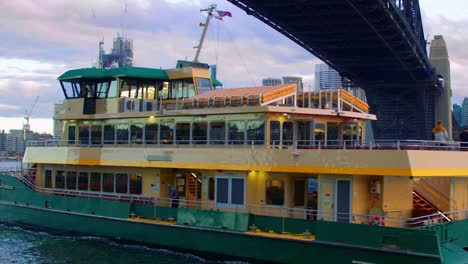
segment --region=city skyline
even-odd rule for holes
[[[104,49],[109,52],[117,31],[134,40],[135,66],[172,68],[177,59],[191,58],[196,54],[192,48],[198,41],[201,31],[198,25],[204,19],[199,10],[214,2],[220,10],[230,11],[233,16],[222,21],[213,20],[201,56],[201,60],[218,65],[218,77],[226,88],[260,85],[263,78],[271,76],[302,76],[306,87],[314,83],[314,69],[319,60],[282,35],[226,1],[195,1],[177,0],[152,2],[143,0],[113,2],[77,1],[66,2],[54,1],[39,4],[33,1],[13,1],[0,3],[0,21],[3,26],[0,33],[4,41],[0,48],[0,111],[0,130],[18,129],[22,128],[24,112],[29,110],[36,96],[41,96],[31,115],[31,130],[52,133],[52,118],[54,104],[62,100],[62,93],[56,78],[67,69],[89,67],[97,60],[99,40],[104,38]],[[447,43],[452,70],[451,74],[453,94],[452,102],[460,104],[468,92],[468,75],[464,74],[468,68],[468,52],[464,46],[468,39],[468,3],[460,0],[441,1],[426,0],[420,1],[425,32],[429,40],[435,35],[443,35]]]

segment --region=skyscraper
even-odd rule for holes
[[[458,104],[453,104],[453,116],[455,120],[458,124],[458,125],[462,125],[462,119],[463,121],[462,114],[462,107]]]
[[[316,90],[325,89],[337,89],[341,87],[342,85],[342,79],[339,73],[328,65],[324,63],[320,63],[322,64],[316,64],[315,67],[315,88]]]
[[[436,98],[436,120],[440,120],[446,127],[448,131],[449,139],[452,139],[452,132],[451,103],[451,99],[452,91],[451,93],[450,68],[450,63],[446,43],[442,35],[436,35],[431,42],[429,59],[431,64],[436,68],[437,73],[443,76],[445,85],[443,86],[445,87],[442,95]]]
[[[7,135],[3,129],[0,133],[0,152],[6,151],[7,143]]]
[[[297,86],[297,90],[298,92],[302,92],[303,90],[303,86],[302,77],[290,76],[283,76],[282,78],[283,84],[296,84]]]
[[[468,125],[468,97],[465,97],[463,102],[462,105],[462,122],[461,122],[463,126]]]

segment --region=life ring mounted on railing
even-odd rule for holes
[[[368,224],[370,225],[381,226],[385,226],[384,217],[382,216],[371,216],[370,215]]]

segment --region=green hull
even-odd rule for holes
[[[88,199],[52,196],[35,193],[27,188],[14,178],[6,176],[0,176],[3,184],[0,188],[0,221],[15,224],[29,225],[68,232],[75,232],[187,250],[272,262],[289,263],[457,263],[443,260],[437,231],[393,228],[291,219],[285,222],[277,218],[260,216],[216,213],[201,210],[166,208],[131,204],[123,202],[97,201]],[[306,228],[316,235],[316,240],[302,240],[266,237],[238,231],[252,224],[264,230],[276,230],[287,226],[287,231],[298,231]],[[178,225],[169,225],[138,222],[126,219],[132,210],[140,216],[163,218],[178,217]],[[209,227],[209,221],[190,221],[186,219],[202,219],[204,213],[209,214],[207,219],[232,219],[227,227],[216,225]],[[179,224],[181,218],[186,220]],[[100,206],[109,206],[101,209]]]

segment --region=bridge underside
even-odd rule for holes
[[[399,139],[403,138],[428,139],[432,136],[426,131],[434,122],[433,92],[434,82],[434,74],[427,57],[418,0],[316,0],[312,1],[296,0],[285,1],[281,0],[260,1],[250,0],[227,0],[283,34],[337,70],[341,75],[350,79],[356,84],[366,90],[372,113],[377,114],[378,120],[374,125],[375,137],[381,139]]]

